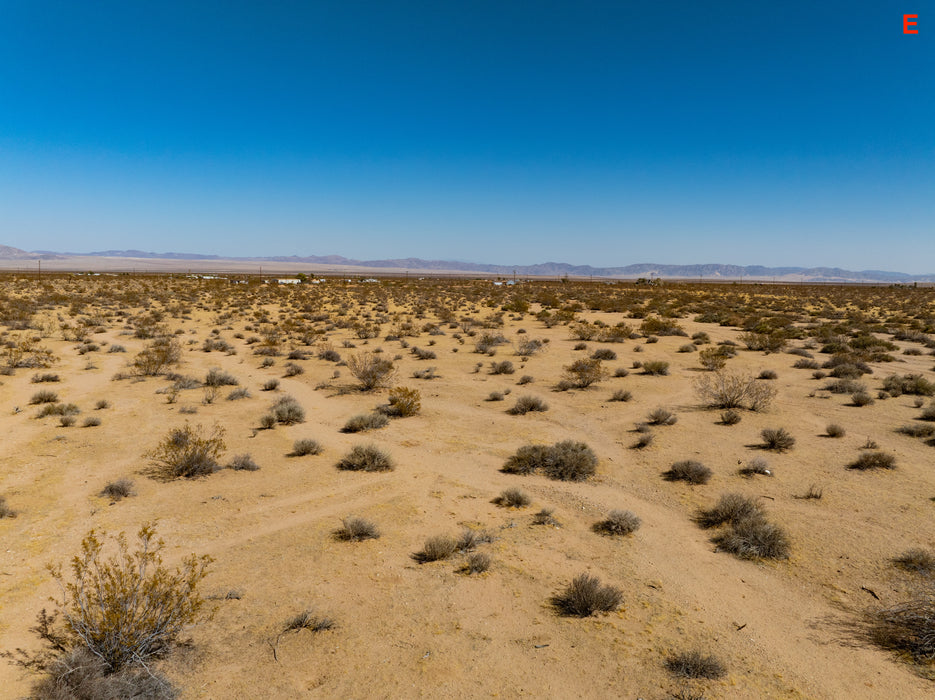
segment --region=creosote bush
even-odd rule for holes
[[[896,460],[894,455],[880,451],[871,451],[863,453],[853,462],[848,465],[848,468],[862,471],[867,470],[884,469],[888,470],[896,468]]]
[[[389,455],[373,445],[355,445],[350,452],[337,463],[336,467],[341,470],[375,472],[394,470],[395,466]]]
[[[776,388],[763,380],[754,379],[751,375],[723,370],[719,370],[711,373],[707,373],[695,380],[693,388],[703,405],[713,408],[731,409],[744,408],[755,411],[766,410],[777,392]]]
[[[392,417],[407,417],[417,415],[421,409],[421,393],[416,389],[399,386],[390,390],[389,395],[389,403],[380,409],[382,413]]]
[[[57,612],[51,615],[41,612],[36,630],[50,649],[38,662],[64,657],[74,650],[85,650],[104,665],[103,675],[118,673],[125,668],[145,667],[149,660],[167,654],[185,628],[199,620],[204,602],[197,589],[212,561],[211,557],[191,555],[173,572],[162,564],[163,541],[156,538],[155,525],[145,523],[138,532],[136,549],[131,551],[123,532],[115,538],[117,551],[111,558],[105,558],[103,539],[93,529],[83,539],[80,553],[71,561],[71,579],[67,579],[60,566],[50,567],[50,573],[60,588],[62,599],[56,600]]]
[[[586,388],[606,378],[607,372],[603,367],[600,359],[579,359],[564,368],[565,380],[568,386],[581,389]]]
[[[658,360],[644,361],[642,365],[643,374],[653,376],[666,376],[669,372],[669,363],[666,361]]]
[[[702,485],[708,483],[712,475],[712,471],[697,460],[684,460],[673,463],[668,471],[663,473],[663,477],[669,481],[684,481],[692,485]]]
[[[359,381],[362,390],[367,391],[390,384],[396,372],[392,361],[370,352],[363,352],[349,357],[347,361],[347,366],[352,376]]]
[[[628,535],[638,530],[641,525],[641,519],[629,510],[612,510],[605,519],[594,524],[592,529],[597,533],[610,536],[623,536]]]
[[[623,599],[623,594],[621,590],[613,586],[602,584],[598,577],[587,574],[581,574],[573,579],[563,592],[553,597],[550,602],[560,614],[569,616],[585,618],[597,612],[612,612],[619,607]]]
[[[541,470],[549,478],[558,480],[575,481],[583,481],[596,473],[597,457],[585,443],[573,441],[562,441],[551,446],[539,445],[530,445],[519,448],[515,454],[509,458],[502,468],[502,472],[525,475]]]
[[[147,454],[152,464],[152,475],[157,478],[169,480],[182,477],[189,478],[208,475],[219,469],[218,460],[225,447],[223,428],[216,424],[210,433],[205,433],[201,426],[193,427],[187,422],[183,427],[172,429],[157,446],[154,450]]]

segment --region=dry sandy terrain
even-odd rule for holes
[[[19,515],[0,520],[0,649],[39,646],[29,629],[56,589],[44,565],[68,561],[89,529],[134,533],[143,522],[157,520],[171,564],[193,552],[215,558],[202,587],[215,614],[189,631],[195,645],[166,659],[161,670],[191,698],[405,697],[666,698],[679,692],[712,698],[921,698],[934,692],[917,667],[861,639],[853,622],[867,607],[901,601],[917,580],[892,566],[891,559],[911,548],[935,545],[933,447],[893,429],[919,421],[914,396],[900,395],[857,408],[848,395],[829,394],[807,369],[792,369],[796,355],[745,350],[737,327],[695,322],[687,306],[678,322],[688,335],[705,331],[712,342],[735,340],[740,351],[726,367],[756,374],[771,368],[778,393],[768,411],[745,411],[738,425],[719,425],[720,411],[702,408],[692,386],[702,372],[698,352],[678,352],[691,338],[669,335],[576,347],[568,324],[545,327],[534,295],[529,313],[502,313],[502,328],[465,330],[439,321],[436,308],[402,285],[266,291],[188,282],[149,309],[169,309],[161,323],[181,331],[182,363],[170,371],[201,379],[215,366],[233,374],[251,397],[205,403],[202,388],[184,390],[169,404],[166,377],[113,379],[149,341],[134,336],[134,322],[154,290],[134,281],[62,280],[64,296],[46,310],[42,343],[60,359],[48,369],[21,368],[0,379],[0,494]],[[747,562],[719,550],[692,517],[727,491],[755,496],[792,542],[789,559]],[[204,478],[163,482],[146,477],[146,452],[183,422],[225,428],[226,457],[248,452],[262,468],[253,472],[224,470]],[[316,356],[326,341],[344,358],[377,347],[397,365],[396,383],[421,391],[421,413],[367,433],[341,433],[347,419],[386,403],[386,391],[360,392],[346,368]],[[503,464],[520,446],[568,440],[585,441],[600,459],[595,477],[579,483],[502,473]],[[421,565],[412,558],[429,536],[459,533],[464,527],[489,530],[494,540],[478,548],[493,560],[486,574],[458,574],[464,555]],[[624,591],[619,610],[582,619],[557,615],[549,599],[585,571]],[[874,397],[887,374],[917,372],[934,381],[930,352],[919,342],[898,340],[893,362],[870,362],[873,373],[862,378]],[[728,671],[721,679],[688,681],[673,677],[664,666],[670,654],[694,649],[718,656]],[[612,375],[587,389],[555,390],[566,365],[605,347],[618,357],[604,362]],[[354,445],[371,443],[385,449],[397,464],[393,472],[341,472],[334,465]],[[80,408],[75,427],[61,427],[55,416],[38,419],[29,397],[44,388]],[[285,393],[305,408],[305,422],[257,431],[261,416]],[[274,658],[271,644],[290,617],[308,608],[335,620],[334,630],[284,634]],[[626,537],[599,536],[591,527],[613,509],[631,510],[643,520],[640,529]],[[348,514],[372,519],[383,535],[357,544],[337,541],[332,533]],[[706,486],[664,481],[662,471],[685,459],[697,459],[714,471]],[[868,437],[897,458],[896,470],[849,471]],[[281,329],[281,355],[265,369],[248,340],[273,324]],[[659,406],[677,414],[676,424],[653,428],[654,444],[637,451],[635,427]],[[34,674],[0,663],[0,696],[27,696]],[[455,319],[490,317],[495,308],[442,290]],[[797,443],[783,454],[760,450],[762,428],[786,427]],[[639,327],[641,321],[624,312],[580,310],[575,319]],[[382,323],[378,337],[363,341],[343,320],[365,312]],[[105,483],[131,477],[137,494],[115,503],[98,495]],[[521,487],[533,500],[526,508],[501,508],[491,501],[507,487]],[[520,395],[541,397],[549,410],[513,417],[505,412]],[[86,316],[96,350],[79,354],[80,342],[62,338]],[[6,300],[29,297],[35,280],[0,280]],[[493,357],[473,351],[485,331],[509,338]],[[322,454],[290,458],[294,439],[309,437],[323,444]],[[737,469],[757,456],[768,460],[772,476],[742,477]],[[305,349],[304,374],[285,378],[286,352]],[[513,351],[523,337],[548,340],[542,351],[526,359]],[[669,376],[645,376],[633,361],[668,360]],[[236,353],[202,351],[214,328]],[[412,321],[419,336],[385,341],[395,324]],[[140,299],[108,301],[121,283],[137,287]],[[310,347],[299,340],[298,321],[322,331]],[[552,508],[560,527],[532,524],[540,508]],[[490,363],[506,359],[517,367],[513,375],[491,375]],[[30,383],[37,371],[59,374],[58,383]],[[823,435],[829,422],[847,429],[840,440]],[[822,499],[799,499],[813,484],[824,490]],[[412,347],[435,351],[436,359],[416,360]],[[607,400],[619,388],[633,392],[629,402]],[[641,300],[667,294],[628,287]],[[260,390],[271,377],[281,379],[277,391]],[[509,391],[504,401],[486,401],[491,391]],[[432,365],[437,379],[411,378]],[[87,416],[100,417],[101,426],[80,427]],[[424,324],[439,324],[440,334],[420,332]],[[106,353],[111,344],[125,345],[126,353]],[[549,287],[574,300],[576,290]]]

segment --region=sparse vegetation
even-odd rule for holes
[[[590,616],[597,612],[612,612],[619,607],[623,599],[623,594],[621,590],[613,586],[602,584],[598,577],[587,574],[581,574],[573,579],[563,592],[553,597],[551,602],[560,614],[582,618]]]
[[[766,428],[761,431],[761,437],[763,441],[763,448],[769,450],[781,452],[791,449],[795,445],[796,439],[784,428]]]
[[[151,461],[153,477],[162,479],[189,478],[205,476],[213,473],[219,469],[218,461],[221,453],[225,448],[224,429],[217,425],[208,433],[201,426],[193,427],[187,423],[183,427],[172,429],[154,449],[147,455]]]
[[[597,465],[597,457],[585,443],[573,441],[562,441],[551,446],[531,445],[522,447],[504,464],[502,472],[517,474],[528,474],[538,471],[553,479],[571,481],[583,481],[595,473]]]
[[[642,523],[641,519],[629,510],[612,510],[605,519],[594,524],[593,529],[597,533],[610,536],[623,536],[631,534],[640,528]]]
[[[705,374],[694,382],[694,391],[704,405],[712,408],[731,409],[746,408],[753,411],[762,411],[767,409],[777,393],[775,387],[761,380],[754,379],[751,375],[723,370]]]
[[[861,453],[857,459],[848,465],[850,469],[863,471],[868,470],[884,469],[888,470],[896,468],[896,460],[894,455],[880,451],[870,451]]]
[[[665,665],[668,671],[677,677],[693,679],[718,679],[726,674],[726,669],[723,663],[716,657],[697,650],[687,651],[670,656],[666,661]]]
[[[342,432],[347,433],[354,433],[381,428],[386,426],[389,422],[387,416],[381,413],[372,413],[370,414],[362,414],[354,416],[348,420],[342,428]]]
[[[380,537],[379,531],[376,525],[372,522],[363,518],[351,516],[342,519],[342,526],[335,531],[334,535],[336,539],[344,541],[357,542],[369,539],[376,539]]]
[[[291,456],[299,456],[316,455],[321,453],[323,449],[318,441],[308,438],[302,438],[296,440],[293,445]]]
[[[684,481],[692,485],[700,485],[707,484],[712,475],[712,471],[697,460],[684,460],[673,463],[668,471],[663,473],[663,477],[668,481]]]
[[[373,472],[388,471],[395,468],[393,461],[387,453],[372,445],[357,445],[352,448],[350,452],[337,463],[336,467],[341,470]]]
[[[507,413],[511,415],[524,415],[530,412],[543,412],[548,410],[548,405],[540,398],[526,395],[518,397],[514,406],[507,410]]]
[[[512,487],[502,491],[500,495],[493,500],[494,503],[502,507],[513,508],[519,508],[527,506],[532,502],[527,493],[518,488]]]

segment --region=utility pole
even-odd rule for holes
[[[38,261],[38,274],[41,278],[41,257]]]

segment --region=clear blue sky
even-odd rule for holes
[[[416,257],[514,264],[555,261],[604,266],[639,262],[797,265],[935,272],[935,7],[931,0],[650,2],[448,1],[169,2],[0,0],[0,243],[23,248],[80,251],[127,248],[236,255],[340,254],[356,258]],[[904,13],[919,13],[918,35],[902,34]]]

